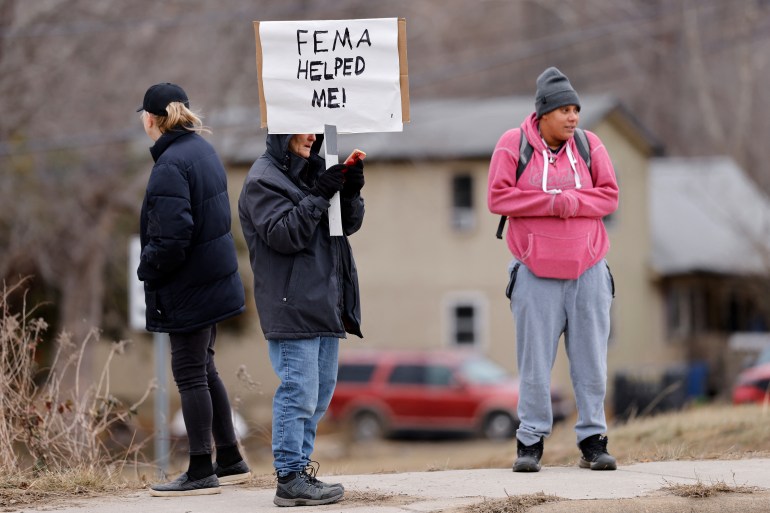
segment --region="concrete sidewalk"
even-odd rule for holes
[[[770,511],[767,490],[770,486],[770,459],[732,460],[680,461],[643,463],[619,467],[617,471],[598,472],[571,467],[545,467],[538,473],[514,473],[508,469],[484,469],[339,476],[318,476],[323,480],[343,483],[346,488],[345,500],[335,504],[310,508],[317,511],[356,513],[448,512],[488,499],[542,492],[564,499],[576,500],[597,499],[624,499],[644,497],[661,497],[660,488],[673,484],[712,484],[722,482],[730,486],[758,487],[758,494],[744,495],[746,502],[753,498],[752,504],[762,503],[765,509],[737,508],[743,511]],[[251,513],[286,511],[273,505],[274,489],[259,489],[246,485],[223,487],[220,495],[179,498],[157,498],[144,491],[121,496],[72,500],[40,509],[23,508],[24,512],[54,510],[58,513],[202,513],[206,512]],[[576,502],[565,511],[576,511]],[[559,502],[564,506],[569,506],[570,502]],[[652,509],[648,511],[669,511],[661,509]],[[595,507],[592,511],[606,511]],[[721,505],[719,511],[727,511]]]

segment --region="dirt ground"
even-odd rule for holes
[[[770,412],[756,406],[738,407],[712,406],[636,420],[627,424],[611,425],[608,433],[610,453],[617,457],[619,465],[650,461],[701,459],[729,459],[770,456]],[[439,437],[417,436],[392,438],[361,443],[353,442],[339,426],[321,424],[313,457],[320,465],[319,476],[483,468],[510,468],[516,456],[515,440],[493,441],[467,436],[448,436]],[[543,464],[549,466],[577,466],[579,455],[573,428],[575,419],[569,419],[556,425],[551,436],[545,442]],[[251,435],[242,442],[247,461],[256,475],[268,478],[273,473],[269,428],[252,428]],[[181,441],[176,443],[168,475],[175,475],[185,470],[187,464],[186,445]],[[153,472],[146,468],[142,471],[151,481]]]
[[[319,476],[429,471],[480,468],[506,468],[511,465],[515,456],[515,441],[492,442],[488,440],[454,436],[428,440],[424,437],[405,437],[359,443],[353,442],[342,432],[329,432],[319,434],[312,458],[320,464]],[[268,440],[252,438],[243,442],[246,458],[254,474],[262,480],[272,480],[272,455]],[[179,445],[172,458],[168,475],[175,475],[186,470],[187,458],[183,446]],[[573,459],[576,465],[578,455],[576,446]]]
[[[318,437],[313,458],[321,464],[320,473],[326,475],[338,475],[443,470],[469,468],[505,468],[511,463],[515,453],[515,441],[493,442],[485,440],[455,437],[435,440],[404,438],[374,441],[365,444],[352,442],[342,433],[329,433]],[[257,451],[248,452],[249,463],[257,474],[272,473],[272,457],[267,447]]]
[[[756,406],[740,407],[717,405],[636,420],[627,424],[611,425],[609,432],[609,450],[621,464],[650,461],[700,459],[728,459],[770,456],[770,412]],[[337,475],[484,468],[510,468],[516,456],[515,440],[493,441],[470,437],[446,436],[438,438],[420,437],[396,438],[363,443],[353,442],[344,432],[331,425],[321,425],[313,458],[321,464],[319,475]],[[573,427],[575,419],[569,419],[556,425],[551,436],[545,442],[543,464],[553,466],[577,465],[579,455]],[[243,442],[248,461],[257,475],[268,475],[273,473],[269,431],[263,430]]]

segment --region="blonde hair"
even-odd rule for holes
[[[167,116],[153,114],[157,120],[157,124],[159,129],[162,133],[181,128],[188,131],[192,131],[198,133],[211,133],[211,129],[203,125],[202,121],[200,116],[189,109],[181,102],[171,102],[166,108]]]

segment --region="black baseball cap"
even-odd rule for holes
[[[171,83],[160,83],[152,86],[145,92],[143,103],[137,110],[138,113],[143,110],[155,115],[163,116],[167,115],[166,107],[173,102],[180,102],[189,108],[189,100],[184,90],[178,85]]]

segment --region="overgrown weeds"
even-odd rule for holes
[[[124,351],[126,342],[115,342],[97,379],[87,383],[84,377],[84,358],[88,345],[99,341],[99,332],[94,328],[80,344],[75,344],[65,332],[56,339],[53,361],[48,368],[38,364],[38,352],[48,325],[42,318],[34,317],[34,309],[28,309],[23,280],[11,287],[4,283],[0,300],[0,454],[0,473],[3,479],[2,488],[16,487],[22,490],[44,487],[51,489],[98,489],[97,482],[107,485],[121,470],[124,463],[139,454],[142,446],[129,436],[128,442],[117,443],[113,435],[116,429],[130,424],[138,406],[149,396],[153,386],[149,386],[140,400],[130,405],[125,405],[110,393],[109,369],[114,357]],[[10,299],[14,295],[22,297],[20,312],[12,311]]]

